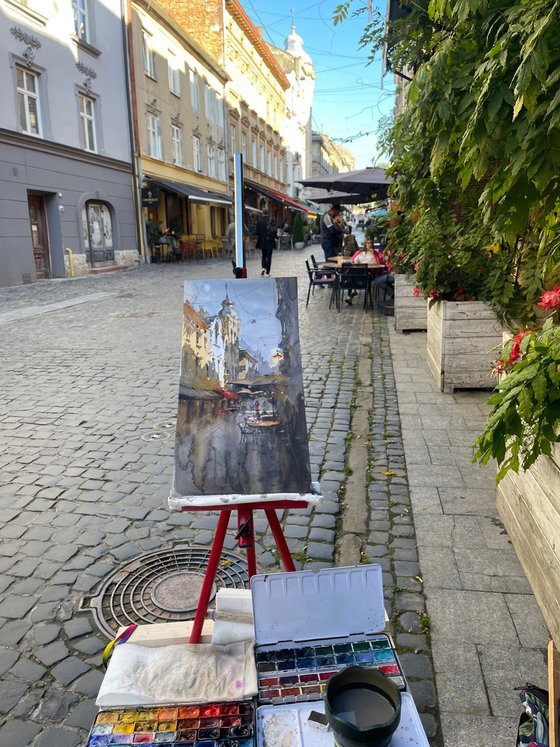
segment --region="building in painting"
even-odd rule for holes
[[[77,0],[54,3],[41,0],[0,0],[0,88],[4,94],[0,117],[0,203],[0,285],[6,286],[82,273],[115,265],[132,265],[138,261],[134,200],[131,177],[131,145],[120,0]]]
[[[150,191],[152,200],[146,200],[145,217],[151,230],[147,233],[153,258],[163,260],[181,252],[181,246],[212,255],[221,248],[228,221],[228,209],[232,203],[228,194],[225,85],[228,77],[219,61],[215,59],[190,35],[180,17],[166,10],[166,3],[153,0],[133,0],[130,6],[129,32],[136,140],[144,189]],[[173,235],[157,243],[158,230]]]
[[[214,376],[214,372],[212,360],[212,347],[210,339],[210,325],[192,306],[189,302],[185,301],[183,305],[182,350],[183,359],[181,368],[182,376],[188,376],[189,381],[196,381],[207,386]]]
[[[220,310],[210,323],[210,334],[215,371],[217,377],[224,388],[229,381],[238,380],[240,367],[240,344],[241,322],[233,303],[226,294]]]
[[[239,371],[238,380],[244,380],[256,376],[259,372],[259,360],[245,349],[239,349]]]

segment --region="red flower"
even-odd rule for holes
[[[463,289],[459,289],[454,293],[453,298],[455,300],[457,300],[464,292],[464,290]]]
[[[531,330],[520,330],[513,338],[514,341],[508,361],[507,365],[510,366],[514,363],[521,358],[521,352],[520,350],[521,342],[526,335],[531,333]]]
[[[416,262],[414,266],[414,271],[417,272],[419,268],[420,263],[418,262]]]
[[[495,365],[492,371],[492,375],[494,376],[498,376],[505,372],[505,364],[502,358]]]
[[[430,299],[435,300],[439,299],[440,298],[440,294],[437,290],[433,289],[431,291],[430,289],[429,295]]]
[[[389,271],[392,271],[393,267],[392,263],[386,261],[386,266]]]
[[[555,309],[560,308],[560,285],[557,285],[552,291],[548,291],[544,292],[538,305],[546,309],[554,310]]]
[[[415,287],[412,292],[414,297],[419,297],[420,295],[420,289],[419,287]]]

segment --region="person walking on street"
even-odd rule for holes
[[[335,252],[335,236],[336,232],[335,219],[341,212],[340,205],[334,205],[321,217],[321,243],[325,256],[325,261],[328,261],[329,257],[333,256]]]
[[[257,248],[260,248],[262,256],[261,263],[261,276],[270,275],[271,267],[272,252],[276,246],[277,228],[277,222],[268,214],[263,213],[256,224],[257,244]]]

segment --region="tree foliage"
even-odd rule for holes
[[[375,51],[388,44],[391,69],[414,71],[414,78],[408,87],[406,108],[384,135],[391,157],[391,170],[396,179],[395,194],[401,211],[421,216],[409,229],[408,246],[424,247],[419,283],[427,294],[433,291],[446,298],[470,282],[475,298],[490,302],[504,320],[524,322],[532,318],[534,305],[544,289],[557,282],[560,265],[560,225],[557,218],[560,200],[560,0],[414,0],[410,14],[383,31],[368,32]],[[398,250],[403,237],[392,234]],[[343,4],[347,16],[353,2]]]

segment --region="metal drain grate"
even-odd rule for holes
[[[150,552],[137,557],[123,565],[106,579],[98,593],[83,600],[82,609],[93,612],[97,625],[110,638],[114,637],[119,627],[134,623],[143,624],[193,620],[211,548],[192,546],[178,546],[171,549]],[[246,559],[224,549],[211,595],[211,602],[219,588],[248,588],[248,575]]]

